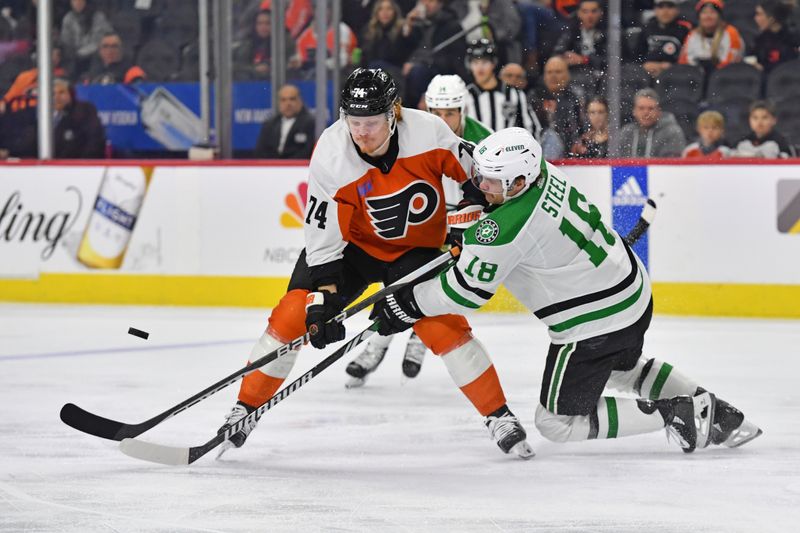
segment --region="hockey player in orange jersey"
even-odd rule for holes
[[[308,331],[313,345],[318,348],[345,338],[344,325],[327,322],[363,292],[370,282],[390,283],[440,255],[446,235],[446,213],[442,180],[444,175],[460,183],[467,183],[472,157],[461,152],[460,140],[440,118],[428,113],[401,107],[393,79],[381,69],[357,69],[346,79],[341,96],[340,119],[323,132],[312,155],[305,221],[305,248],[294,269],[286,294],[271,314],[268,327],[253,348],[249,359],[254,360]],[[472,336],[470,325],[462,315],[446,315],[419,320],[413,328],[425,345],[443,360],[453,380],[485,420],[485,424],[501,450],[528,457],[533,453],[526,441],[526,432],[508,408],[496,371],[483,345]],[[280,387],[295,363],[296,350],[245,376],[236,403],[220,431],[224,431],[272,396]],[[255,426],[255,422],[230,437],[223,448],[240,447]]]

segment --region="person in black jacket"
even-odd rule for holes
[[[463,78],[467,77],[465,62],[466,41],[464,37],[456,38],[442,49],[434,52],[436,46],[459,34],[463,34],[457,15],[446,5],[444,0],[422,0],[408,15],[403,28],[403,34],[410,42],[419,43],[408,61],[403,67],[402,73],[406,79],[404,101],[408,107],[416,108],[420,106],[421,100],[431,80],[438,74],[457,74]]]
[[[53,84],[53,106],[55,113],[54,140],[54,157],[58,159],[96,159],[103,158],[105,153],[105,130],[92,103],[77,100],[73,88],[68,80],[56,77]],[[0,153],[4,157],[38,157],[38,127],[36,106],[30,106],[19,111],[0,116],[1,121],[0,128]]]
[[[278,113],[269,119],[263,124],[254,152],[255,158],[278,159],[310,159],[315,141],[315,122],[313,117],[305,107],[298,88],[290,84],[282,86],[279,92]]]
[[[778,64],[798,58],[798,47],[800,47],[800,39],[796,33],[787,28],[787,23],[793,9],[793,5],[777,0],[763,0],[756,5],[754,19],[760,31],[755,40],[753,51],[761,68],[767,74]]]
[[[636,61],[643,63],[644,68],[653,78],[657,78],[660,74],[678,61],[683,43],[692,28],[691,22],[679,17],[680,12],[678,5],[681,0],[657,0],[655,4],[655,15],[644,27],[640,35]]]
[[[598,83],[602,79],[606,68],[607,44],[606,33],[604,29],[604,15],[603,6],[599,0],[580,0],[578,8],[568,30],[561,35],[554,49],[554,53],[562,56],[574,74],[580,71],[585,72],[587,80],[583,82],[582,92],[587,95],[591,95],[595,93]]]
[[[54,140],[54,156],[58,159],[100,159],[104,157],[106,140],[104,128],[99,118],[96,108],[92,103],[77,100],[74,89],[68,80],[58,77],[54,82],[54,92],[53,105],[55,113]]]

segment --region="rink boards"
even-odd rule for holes
[[[0,301],[238,306],[273,307],[284,292],[292,267],[302,248],[307,172],[305,163],[273,165],[256,162],[218,162],[210,164],[160,163],[156,166],[141,162],[116,163],[113,167],[70,163],[0,165]],[[646,261],[653,280],[657,313],[698,315],[800,317],[800,163],[743,161],[736,164],[697,165],[625,162],[563,167],[578,187],[623,234],[632,226],[647,195],[658,202],[657,220],[636,250]],[[522,311],[521,307],[506,293],[500,293],[487,306],[493,311]]]

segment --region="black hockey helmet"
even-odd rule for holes
[[[486,38],[479,38],[481,39],[472,40],[467,47],[467,59],[470,61],[476,59],[486,59],[497,62],[497,56],[494,43],[490,40]]]
[[[345,115],[356,116],[371,116],[389,112],[392,108],[398,96],[397,87],[392,77],[382,69],[374,69],[358,68],[349,75],[343,86],[340,99],[341,110]]]

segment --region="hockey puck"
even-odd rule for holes
[[[132,327],[129,327],[128,334],[147,340],[149,337],[149,333]]]

